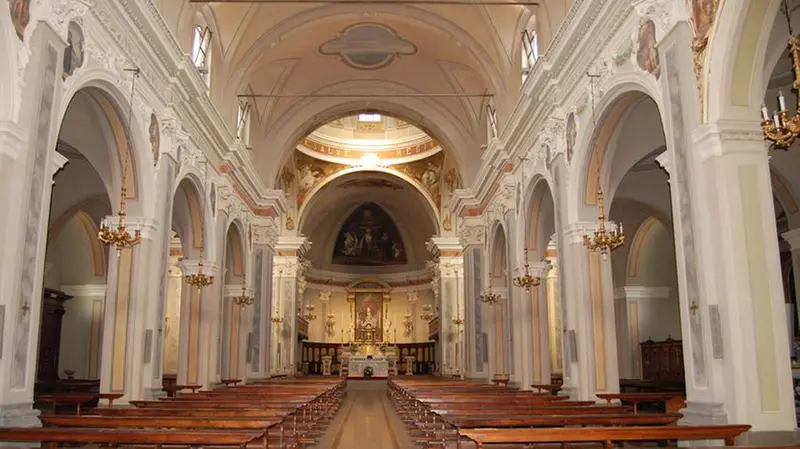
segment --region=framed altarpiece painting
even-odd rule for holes
[[[347,299],[350,304],[350,314],[353,319],[353,326],[356,342],[371,344],[376,344],[384,341],[384,319],[388,312],[388,304],[391,299],[391,286],[382,280],[376,279],[366,279],[353,282],[347,288]]]

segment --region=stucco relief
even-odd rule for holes
[[[440,152],[435,155],[421,160],[396,166],[394,168],[419,182],[431,196],[437,206],[441,205],[441,183],[440,181],[442,168],[444,164],[444,153]]]
[[[310,157],[299,151],[294,151],[294,161],[296,169],[294,179],[297,184],[297,195],[296,202],[299,209],[307,198],[308,193],[327,178],[347,168],[345,165],[324,161]]]
[[[340,57],[344,63],[354,68],[362,70],[374,70],[391,64],[396,57],[403,55],[414,55],[417,51],[416,45],[398,36],[396,32],[385,25],[374,23],[363,23],[353,25],[345,29],[337,37],[322,44],[318,51],[324,55],[331,55]]]

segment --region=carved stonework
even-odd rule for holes
[[[468,225],[462,224],[458,234],[461,245],[465,247],[469,245],[483,245],[485,240],[485,235],[486,229],[484,225]]]
[[[270,218],[264,219],[263,218],[257,223],[251,223],[251,230],[252,235],[251,239],[253,244],[274,246],[277,238],[280,234],[278,227],[278,225],[275,220]]]

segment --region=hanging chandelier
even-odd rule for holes
[[[779,106],[779,110],[775,112],[770,119],[766,105],[762,105],[762,126],[765,139],[774,143],[774,148],[786,150],[793,144],[800,133],[800,106],[793,117],[789,117],[789,112],[786,107],[785,100],[783,95],[780,91],[778,96]],[[797,36],[794,35],[791,22],[790,13],[786,0],[783,0],[783,11],[787,20],[790,35],[788,43],[793,65],[794,77],[793,90],[797,91],[800,90],[800,43]]]
[[[623,245],[625,237],[623,229],[621,224],[614,224],[611,229],[606,230],[606,219],[604,211],[603,194],[602,190],[598,188],[597,196],[597,200],[599,212],[599,226],[597,230],[593,232],[593,237],[584,234],[584,245],[591,251],[600,251],[604,256]]]
[[[503,298],[498,294],[492,292],[491,287],[486,290],[480,294],[480,300],[488,305],[492,306],[500,302]]]
[[[305,305],[306,313],[301,317],[307,321],[312,321],[317,319],[317,315],[315,313],[316,306],[312,304]]]
[[[199,258],[197,266],[197,273],[188,275],[185,276],[186,282],[191,285],[201,288],[214,284],[214,276],[207,275],[203,272],[204,264],[203,262],[204,258],[204,246],[201,246]],[[205,175],[204,192],[208,185],[208,171],[207,160],[204,161]],[[205,203],[206,199],[204,193],[201,205],[201,212],[200,217],[205,217],[204,210],[205,212]],[[200,233],[201,241],[204,241],[204,236],[205,226],[201,226],[201,231]]]
[[[185,279],[188,284],[200,288],[202,288],[213,284],[214,276],[206,275],[203,271],[204,266],[203,261],[203,248],[201,248],[200,253],[200,257],[198,261],[197,268],[197,273],[193,274],[186,275]]]
[[[407,336],[411,335],[413,333],[414,325],[413,320],[413,316],[412,314],[408,312],[404,314],[403,326],[404,324],[404,335]]]
[[[335,334],[335,326],[336,322],[335,319],[335,315],[332,313],[328,313],[326,319],[325,323],[326,334],[332,338]]]
[[[529,271],[528,249],[526,246],[524,249],[524,268],[525,272],[524,276],[516,277],[513,279],[515,286],[523,288],[527,291],[525,292],[530,292],[531,288],[539,286],[541,283],[541,277],[532,277]]]
[[[252,296],[247,295],[246,287],[243,285],[241,295],[233,297],[234,304],[244,307],[254,304],[255,298]]]
[[[435,318],[436,315],[434,314],[432,305],[428,304],[424,304],[426,305],[423,305],[421,315],[420,313],[420,318],[425,321],[429,321]]]
[[[137,229],[132,237],[125,225],[125,220],[126,214],[125,210],[127,197],[126,189],[127,175],[129,160],[130,148],[128,147],[125,152],[121,178],[120,205],[117,217],[117,225],[112,227],[105,218],[101,224],[101,228],[98,233],[98,239],[103,243],[107,245],[116,247],[117,256],[120,257],[122,249],[131,248],[141,243],[141,231]],[[126,139],[130,139],[133,108],[133,99],[135,91],[135,82],[141,72],[138,68],[124,70],[132,72],[132,85],[130,97]]]

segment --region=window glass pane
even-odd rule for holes
[[[363,113],[359,114],[359,121],[364,122],[380,122],[381,120],[381,114],[377,113]]]

